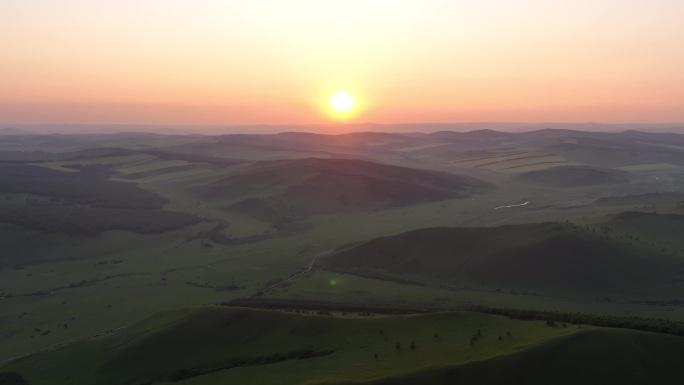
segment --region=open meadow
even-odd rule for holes
[[[600,317],[637,317],[644,331],[657,321],[672,322],[671,335],[684,319],[684,219],[684,135],[661,135],[633,132],[610,134],[556,130],[517,134],[478,130],[470,133],[321,135],[294,133],[267,135],[186,136],[133,134],[44,136],[36,135],[4,136],[0,153],[0,359],[0,371],[21,373],[31,384],[229,383],[413,383],[422,378],[467,378],[497,366],[528,379],[530,374],[516,365],[578,345],[574,358],[594,350],[602,339],[634,348],[678,349],[678,337],[576,325],[546,326],[548,313],[593,315],[587,323],[601,325]],[[179,357],[169,369],[138,367],[126,344],[148,344],[136,354],[154,355],[192,340],[200,350],[204,340],[184,330],[183,321],[216,335],[230,342],[242,332],[219,325],[243,313],[264,323],[267,335],[239,348],[248,355],[239,356],[234,344],[186,362]],[[489,309],[522,309],[540,312],[535,322],[469,312]],[[211,303],[279,309],[271,312],[212,307]],[[477,330],[471,323],[485,323],[484,338],[473,347],[468,341]],[[294,309],[333,312],[335,317],[281,313]],[[643,363],[646,379],[660,369],[656,361]],[[375,318],[341,315],[378,310]],[[394,316],[419,311],[435,315]],[[309,328],[338,333],[308,334]],[[393,333],[385,342],[378,329]],[[663,371],[663,379],[682,374]],[[498,383],[494,373],[483,383]],[[61,365],[82,366],[61,372]],[[293,345],[292,332],[303,338]],[[204,316],[217,323],[202,324]]]

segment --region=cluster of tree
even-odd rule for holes
[[[616,233],[615,230],[607,226],[601,225],[597,227],[591,227],[587,224],[583,225],[579,225],[566,221],[566,227],[584,232],[595,234],[601,238],[619,240],[627,243],[630,247],[634,245],[640,245],[653,248],[657,248],[659,252],[677,254],[684,251],[684,247],[677,250],[674,246],[671,248],[663,247],[662,242],[653,236],[650,240],[640,238],[639,236],[631,234],[627,232],[620,233]],[[634,216],[646,216],[654,214],[629,211],[625,211],[617,215],[613,220],[630,219]],[[673,220],[683,220],[684,216],[678,215],[661,215],[662,218],[676,218]],[[673,226],[670,231],[675,231]]]
[[[358,268],[352,269],[327,269],[331,271],[336,271],[342,273],[350,273],[361,277],[385,281],[398,283],[404,285],[425,286],[425,283],[417,281],[375,271],[362,270]]]
[[[234,283],[215,286],[207,283],[201,283],[186,281],[185,284],[191,286],[198,288],[204,288],[213,289],[218,292],[223,291],[232,291],[246,288],[244,285],[242,286],[235,285]]]
[[[284,201],[281,197],[273,196],[263,198],[266,203],[273,209],[280,213],[282,218],[291,221],[300,221],[305,219],[307,215],[307,211],[291,203]]]
[[[227,224],[220,223],[211,229],[201,231],[186,238],[185,242],[190,242],[198,239],[202,241],[203,246],[207,247],[211,247],[210,243],[205,245],[204,240],[209,240],[214,243],[227,246],[234,245],[253,243],[272,238],[272,235],[266,233],[240,237],[233,237],[229,234],[225,235],[223,231],[228,228]]]
[[[60,204],[59,199],[54,197],[53,197],[48,200],[41,200],[33,198],[26,198],[25,201],[26,205],[35,206],[40,206],[44,207],[49,206],[59,206]]]
[[[244,367],[266,365],[292,360],[301,360],[326,356],[335,352],[327,349],[306,348],[282,353],[276,353],[264,356],[260,356],[247,360],[239,360],[225,363],[221,365],[208,368],[201,368],[181,369],[175,372],[169,379],[173,382],[177,382],[222,370],[240,367]]]
[[[526,320],[545,320],[551,326],[555,327],[557,322],[565,327],[569,324],[622,328],[662,333],[680,336],[684,336],[684,321],[624,316],[557,312],[537,310],[508,308],[493,308],[481,306],[469,306],[458,310],[471,311],[488,314],[502,315],[513,319]],[[232,306],[278,310],[293,309],[297,312],[305,313],[302,309],[313,309],[330,312],[334,311],[383,314],[401,314],[428,313],[449,310],[444,308],[412,306],[353,303],[337,303],[322,301],[307,301],[283,299],[274,299],[254,297],[236,299],[223,303],[224,306]],[[506,332],[509,337],[510,332]]]
[[[477,333],[476,333],[471,337],[470,342],[470,344],[472,347],[482,335],[481,329],[478,329]],[[501,339],[500,337],[499,339]]]
[[[207,234],[207,238],[213,242],[220,244],[230,244],[230,238],[223,234],[223,230],[228,226],[224,224],[219,224],[211,229]]]
[[[233,283],[229,284],[227,284],[215,286],[214,290],[218,292],[223,291],[231,291],[243,289],[247,288],[243,285],[239,286]]]
[[[108,179],[113,174],[100,166],[94,166],[80,167],[80,172],[62,172],[43,167],[12,163],[12,167],[8,167],[6,163],[0,161],[0,192],[9,193],[22,193],[46,196],[62,199],[65,204],[87,205],[99,208],[151,210],[160,209],[169,201],[132,183],[115,182]]]
[[[113,230],[127,230],[143,234],[156,233],[183,228],[188,225],[200,222],[204,219],[188,214],[161,210],[142,212],[136,210],[92,209],[77,207],[51,207],[13,206],[0,206],[0,222],[11,223],[29,229],[51,232],[65,232],[72,235],[87,236],[95,236],[104,231]]]
[[[295,312],[300,312],[305,313],[305,310],[330,311],[335,311],[352,313],[383,314],[404,314],[427,313],[447,310],[443,308],[412,306],[398,306],[390,304],[339,303],[339,302],[298,300],[286,299],[276,299],[257,297],[240,298],[222,303],[225,306],[232,306],[254,308],[278,310],[294,309]]]
[[[20,373],[14,372],[0,372],[0,384],[5,385],[29,385],[29,382],[25,380],[25,379]]]
[[[84,286],[89,282],[85,280],[81,280],[80,282],[76,283],[70,283],[68,287],[70,288],[74,288]]]
[[[123,260],[118,260],[112,259],[110,260],[103,260],[98,262],[97,265],[118,264],[124,263],[123,262]]]
[[[161,150],[146,149],[141,152],[155,156],[160,159],[175,160],[184,160],[190,163],[206,163],[220,168],[224,168],[236,164],[242,163],[245,161],[220,157],[216,157],[198,154],[191,154]]]
[[[281,217],[273,223],[273,228],[277,231],[281,233],[291,234],[294,233],[304,232],[312,228],[312,225],[309,223],[301,221],[293,220],[286,217]]]
[[[22,193],[55,197],[62,199],[66,204],[86,205],[99,208],[151,210],[160,209],[169,201],[149,191],[144,190],[133,184],[103,180],[85,180],[62,178],[43,179],[20,177],[6,177],[0,176],[0,191],[7,193]]]
[[[278,216],[273,222],[273,228],[277,231],[283,233],[294,233],[307,231],[311,228],[311,224],[304,222],[307,216],[306,210],[284,200],[280,197],[274,196],[263,198],[263,200]]]
[[[513,319],[526,320],[546,320],[548,325],[553,327],[557,326],[556,321],[565,324],[579,324],[607,327],[632,329],[669,334],[680,336],[684,336],[684,321],[662,319],[646,318],[631,316],[599,315],[593,314],[556,312],[524,309],[504,308],[493,308],[478,306],[470,306],[466,310],[490,314],[502,315]]]
[[[660,301],[656,300],[652,300],[636,301],[634,302],[647,304],[649,305],[664,306],[666,306],[678,305],[679,306],[684,305],[684,299],[672,299],[670,300],[662,300]]]

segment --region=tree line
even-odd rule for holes
[[[465,310],[473,311],[488,314],[501,315],[512,319],[525,320],[546,320],[548,325],[555,325],[555,322],[580,325],[588,325],[604,327],[622,328],[654,332],[680,336],[684,336],[684,321],[665,319],[646,318],[634,316],[622,316],[610,315],[561,312],[511,308],[493,308],[481,306],[469,306]]]
[[[463,310],[487,314],[499,315],[518,320],[546,320],[548,325],[564,324],[587,325],[638,330],[661,333],[679,336],[684,336],[684,321],[665,319],[646,318],[633,316],[624,316],[562,312],[512,308],[495,308],[473,305],[464,307],[450,308],[414,305],[410,306],[391,304],[336,303],[320,301],[282,300],[254,297],[237,299],[223,303],[222,305],[279,310],[288,310],[315,309],[320,311],[361,312],[375,314],[399,314],[426,313]]]
[[[0,206],[0,222],[9,223],[29,229],[50,232],[64,232],[71,235],[84,236],[95,236],[104,231],[113,230],[126,230],[144,234],[156,233],[173,230],[181,229],[191,224],[199,223],[205,219],[189,214],[162,210],[142,211],[126,209],[92,209],[74,206],[66,207],[45,207],[25,205],[10,205],[8,206]]]
[[[113,173],[108,169],[102,166],[90,166],[74,167],[78,172],[62,172],[43,167],[20,164],[14,164],[10,167],[0,161],[0,193],[20,193],[51,197],[59,199],[68,204],[87,205],[98,208],[152,210],[161,209],[169,200],[143,189],[132,183],[116,182],[109,179]]]

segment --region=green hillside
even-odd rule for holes
[[[662,381],[684,376],[684,370],[674,361],[684,347],[684,339],[642,332],[567,325],[550,327],[543,321],[516,321],[504,317],[464,312],[438,313],[425,315],[358,317],[353,318],[323,315],[309,315],[235,308],[205,307],[160,313],[122,331],[16,361],[3,367],[0,371],[20,373],[31,385],[70,384],[152,384],[175,383],[188,385],[237,383],[252,384],[327,384],[340,383],[407,384],[498,383],[502,381],[516,383],[576,383],[583,380],[621,380],[625,383],[637,383],[630,380]],[[610,378],[618,368],[622,373]]]
[[[623,184],[629,182],[627,173],[615,170],[585,166],[561,166],[549,168],[544,170],[532,171],[517,176],[517,179],[526,182],[537,183],[559,187],[579,187],[596,185],[615,184]]]
[[[109,179],[113,174],[109,167],[101,165],[90,165],[86,166],[74,165],[66,169],[71,172],[56,171],[49,168],[20,163],[6,162],[0,162],[0,193],[13,194],[31,194],[35,196],[51,197],[70,205],[87,205],[94,208],[149,210],[161,209],[168,201],[160,196],[140,188],[134,184],[116,182]]]
[[[598,206],[647,206],[644,208],[654,208],[658,205],[667,204],[679,207],[684,201],[684,193],[680,192],[665,192],[661,193],[649,193],[633,195],[628,195],[609,197],[603,197],[596,200],[594,204]]]
[[[169,200],[134,183],[124,183],[112,180],[115,173],[111,164],[89,163],[84,160],[84,164],[71,163],[67,165],[53,163],[40,166],[16,162],[0,162],[0,223],[14,225],[30,230],[35,230],[47,233],[65,233],[70,235],[94,237],[105,231],[116,230],[127,230],[143,234],[155,233],[181,229],[204,220],[192,214],[163,210]],[[81,150],[82,155],[110,155],[112,149],[94,149],[92,153]],[[29,247],[23,251],[32,260],[52,259],[33,255]],[[1,255],[0,266],[4,266],[8,255]],[[2,233],[0,239],[6,238],[7,234]],[[98,162],[96,157],[89,162]]]
[[[370,381],[355,384],[391,385],[426,384],[477,384],[481,385],[496,384],[566,384],[570,385],[579,384],[676,384],[684,380],[684,372],[679,365],[683,338],[631,332],[622,330],[608,330],[604,329],[577,333],[538,345],[514,354],[498,356],[487,360],[467,362],[466,364],[432,368],[408,375]]]
[[[211,183],[200,190],[200,196],[209,200],[219,197],[233,197],[246,199],[267,197],[280,199],[285,202],[309,213],[325,213],[330,212],[375,210],[457,198],[464,198],[491,188],[490,184],[471,177],[388,165],[353,159],[324,159],[310,158],[305,159],[259,162],[247,167],[238,168],[226,177]],[[248,202],[233,208],[239,211],[244,211],[245,206],[252,207]],[[255,214],[258,218],[262,214]]]
[[[681,275],[684,270],[684,261],[668,254],[612,238],[599,232],[552,223],[544,223],[484,228],[431,228],[412,231],[389,237],[377,238],[319,259],[318,263],[328,269],[384,279],[407,279],[421,282],[457,285],[485,285],[490,288],[510,288],[548,293],[560,292],[587,295],[594,293],[618,293],[622,295],[656,295],[682,288]]]
[[[158,135],[139,133],[104,135],[3,135],[0,155],[0,361],[65,343],[63,347],[0,365],[0,385],[25,377],[29,384],[182,385],[241,384],[324,384],[684,383],[678,361],[684,351],[680,338],[597,326],[632,327],[642,321],[659,332],[679,334],[684,307],[684,135],[627,132],[619,134],[550,129],[516,133],[496,132],[474,123],[472,132],[398,133],[235,135]],[[402,316],[358,314],[372,312],[391,314],[458,310],[509,315],[531,311],[537,321],[516,321],[500,316],[463,312]],[[286,310],[278,312],[207,306],[218,303]],[[122,326],[120,331],[95,338],[85,337]],[[321,314],[302,313],[302,308],[321,310]],[[602,317],[610,323],[589,322]]]

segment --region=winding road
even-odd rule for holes
[[[274,288],[286,282],[292,281],[302,275],[312,270],[316,260],[318,257],[326,254],[332,251],[332,249],[330,249],[314,255],[308,268],[297,273],[293,275],[286,279],[282,280],[267,287],[259,291],[262,294],[273,289]]]
[[[516,207],[525,206],[529,204],[530,203],[529,201],[525,201],[525,202],[521,204],[507,205],[496,207],[493,209],[496,210],[503,208],[507,208]]]

